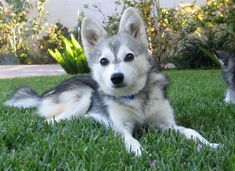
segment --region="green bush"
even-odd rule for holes
[[[178,69],[183,69],[202,68],[216,68],[220,67],[220,64],[215,54],[211,48],[210,48],[200,40],[198,39],[187,40],[189,39],[185,40],[184,39],[185,44],[184,48],[180,51],[178,52],[178,56],[174,57],[172,57],[171,61],[175,64]]]
[[[71,40],[70,40],[65,37],[61,35],[60,37],[64,44],[64,46],[63,50],[58,50],[57,47],[54,51],[50,49],[49,48],[49,52],[54,59],[59,63],[68,74],[87,73],[90,71],[88,65],[88,64],[82,49],[80,45],[76,39],[75,38],[73,34],[71,34]]]
[[[40,63],[54,63],[56,62],[54,58],[52,58],[48,50],[49,49],[53,49],[57,48],[60,52],[63,48],[63,42],[60,36],[61,35],[62,35],[67,38],[69,38],[71,33],[70,32],[68,28],[59,23],[56,23],[55,25],[49,28],[46,35],[41,38],[38,42],[40,58]]]
[[[44,20],[43,13],[44,15],[44,4],[47,0],[38,0],[33,2],[26,0],[5,0],[0,2],[0,53],[8,54],[12,54],[19,59],[21,63],[31,63],[29,58],[30,54],[30,45],[29,40],[33,39],[34,37],[42,32],[44,28],[42,23]],[[39,14],[36,18],[29,15],[34,6]]]
[[[176,64],[178,68],[212,68],[220,66],[215,54],[212,49],[217,49],[225,51],[234,51],[235,47],[234,38],[235,40],[234,18],[232,14],[234,13],[234,6],[231,0],[208,0],[204,6],[198,6],[194,4],[188,5],[181,5],[179,9],[174,11],[171,16],[178,18],[177,22],[173,24],[169,18],[166,19],[172,24],[174,29],[178,35],[178,39],[176,44],[172,61]]]

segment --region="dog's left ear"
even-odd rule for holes
[[[124,12],[121,18],[120,24],[119,27],[119,32],[124,32],[135,38],[140,40],[146,44],[147,46],[148,44],[144,23],[140,15],[135,8],[131,7],[128,7]]]

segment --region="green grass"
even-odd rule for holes
[[[166,73],[170,81],[168,95],[175,110],[177,123],[195,129],[201,133],[209,140],[223,144],[222,148],[215,150],[205,146],[199,151],[195,142],[186,139],[181,135],[174,132],[163,132],[152,127],[141,131],[137,135],[143,147],[143,156],[139,158],[134,157],[134,155],[126,152],[121,137],[114,134],[113,131],[105,129],[103,126],[91,120],[87,120],[82,118],[69,121],[63,121],[54,125],[49,125],[42,120],[44,119],[38,116],[35,109],[20,109],[4,107],[3,102],[7,100],[12,91],[19,86],[30,85],[40,93],[47,89],[52,87],[69,76],[51,77],[41,77],[9,79],[0,80],[0,170],[77,170],[180,170],[235,170],[235,105],[228,105],[223,102],[223,97],[226,87],[223,81],[219,70],[196,70],[194,71],[171,71]]]

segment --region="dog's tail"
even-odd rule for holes
[[[36,92],[29,87],[24,87],[15,91],[10,99],[4,103],[6,106],[17,107],[25,108],[36,107],[38,106],[40,102],[40,98],[41,98]]]

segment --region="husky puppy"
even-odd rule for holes
[[[214,50],[214,51],[218,57],[220,61],[222,69],[222,74],[223,78],[226,83],[228,87],[226,92],[225,95],[225,99],[223,100],[227,103],[230,103],[235,104],[235,58],[234,53],[230,53],[222,51],[216,50]]]
[[[197,140],[214,148],[219,144],[210,143],[197,132],[195,130],[176,125],[173,110],[166,96],[165,90],[168,82],[164,75],[158,71],[154,65],[153,59],[148,52],[148,42],[143,21],[136,9],[130,7],[125,10],[120,21],[119,31],[116,35],[109,37],[101,24],[90,18],[84,18],[81,30],[82,42],[87,59],[92,72],[92,75],[76,76],[64,82],[58,86],[40,95],[39,95],[30,88],[22,88],[16,91],[10,100],[4,103],[9,106],[22,107],[37,107],[38,113],[49,121],[58,121],[75,117],[83,116],[90,117],[112,129],[123,136],[126,149],[137,156],[141,156],[141,146],[138,140],[133,137],[133,132],[135,128],[148,124],[153,124],[158,128],[165,130],[171,129],[177,131],[190,139]]]

